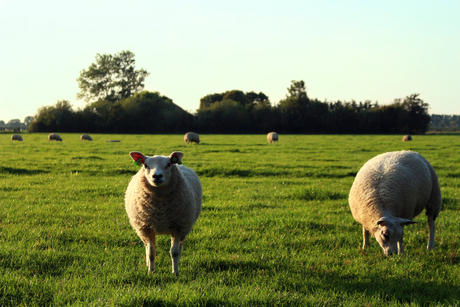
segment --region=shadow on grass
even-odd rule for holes
[[[5,167],[1,166],[3,167],[0,167],[0,173],[5,173],[19,175],[34,175],[38,174],[49,173],[49,171],[42,170],[38,169],[33,170],[27,169],[17,168]]]

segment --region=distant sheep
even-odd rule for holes
[[[405,141],[403,142],[408,141],[412,141],[412,139],[411,135],[404,135],[402,141]]]
[[[363,248],[369,247],[369,233],[375,237],[387,256],[392,254],[403,253],[403,226],[415,223],[412,219],[421,213],[425,209],[428,220],[429,234],[428,249],[434,248],[435,228],[435,221],[441,209],[441,194],[437,176],[433,168],[428,161],[419,154],[411,151],[399,151],[386,153],[376,156],[365,163],[356,176],[349,195],[349,203],[354,219],[363,225]]]
[[[14,141],[23,141],[23,140],[22,136],[17,134],[13,134],[11,137],[11,140]]]
[[[62,143],[62,137],[61,139],[60,135],[53,133],[48,135],[48,140],[51,141],[55,140],[57,141],[61,141]]]
[[[106,142],[122,142],[119,140],[106,140]]]
[[[267,134],[267,139],[269,143],[277,142],[275,143],[277,143],[279,138],[278,134],[275,132],[271,132]]]
[[[202,204],[202,188],[199,178],[193,170],[179,164],[183,156],[183,152],[173,152],[169,157],[156,155],[151,157],[145,156],[139,152],[129,152],[132,159],[143,166],[132,178],[128,186],[125,196],[125,208],[131,225],[144,243],[146,248],[146,262],[149,274],[155,270],[154,262],[156,253],[155,240],[156,235],[171,234],[171,246],[170,253],[172,260],[172,272],[178,276],[178,262],[181,256],[184,239],[190,232],[201,212]]]
[[[86,134],[82,134],[80,137],[80,138],[82,141],[85,140],[89,141],[93,141],[90,135]]]
[[[186,144],[187,145],[192,142],[196,142],[194,143],[198,144],[200,143],[199,135],[197,133],[191,132],[189,132],[184,135],[184,140]]]

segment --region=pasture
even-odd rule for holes
[[[402,135],[280,135],[279,144],[268,144],[265,135],[199,135],[202,143],[185,146],[182,135],[115,135],[91,134],[94,142],[81,142],[78,134],[61,134],[64,142],[48,142],[46,133],[23,134],[24,142],[12,142],[9,134],[0,134],[0,306],[397,306],[460,306],[460,195],[460,137],[453,135],[414,136],[412,142],[401,142]],[[387,258],[373,237],[370,250],[362,251],[362,227],[353,219],[348,206],[348,194],[356,174],[366,161],[380,153],[405,149],[419,152],[433,165],[439,177],[444,206],[436,222],[436,249],[427,252],[428,229],[424,212],[415,219],[418,223],[405,228],[405,254]],[[203,187],[203,211],[193,230],[187,237],[179,267],[181,274],[177,277],[171,273],[170,236],[157,236],[156,273],[147,275],[144,246],[129,224],[124,208],[124,193],[131,177],[138,169],[127,154],[135,149],[148,155],[159,154],[168,155],[173,151],[184,152],[183,164],[194,169],[200,177]],[[120,143],[105,143],[117,138]]]

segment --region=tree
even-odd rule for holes
[[[80,71],[80,75],[77,81],[81,91],[76,95],[77,99],[82,99],[89,103],[100,100],[106,100],[112,102],[129,97],[143,90],[145,79],[150,73],[143,69],[135,70],[135,64],[134,53],[130,51],[122,51],[114,55],[108,54],[98,54],[95,56],[96,62],[91,64],[88,69]]]
[[[32,116],[27,116],[26,118],[25,116],[24,123],[27,127],[31,122],[32,122],[33,118]]]

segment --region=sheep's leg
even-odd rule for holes
[[[156,237],[155,232],[151,231],[147,232],[145,232],[146,236],[146,238],[144,241],[146,249],[146,264],[148,268],[148,273],[153,273],[155,270],[155,266],[154,261],[155,263],[156,250],[155,239]]]
[[[177,275],[179,275],[178,264],[179,260],[181,256],[183,243],[183,238],[179,240],[179,237],[173,237],[172,235],[171,240],[171,248],[170,252],[172,260],[172,272]]]
[[[365,229],[363,225],[363,249],[365,249],[369,246],[369,242],[370,232]]]
[[[397,242],[398,246],[398,254],[400,254],[400,255],[404,254],[403,241],[403,237],[401,237],[401,239]]]
[[[434,243],[435,237],[435,219],[430,215],[427,216],[428,220],[429,234],[429,239],[427,249],[429,250],[434,248],[435,246],[435,241]]]

